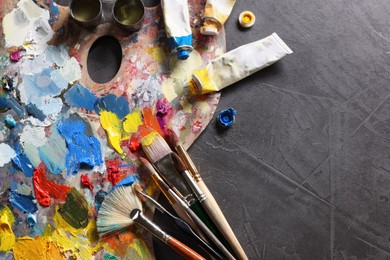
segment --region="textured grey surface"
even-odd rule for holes
[[[214,120],[189,150],[205,181],[219,203],[250,259],[390,259],[390,83],[390,6],[387,0],[363,1],[323,1],[297,0],[281,1],[244,0],[238,1],[226,25],[227,50],[266,37],[275,31],[295,52],[272,66],[223,90],[221,100],[216,113],[228,107],[234,107],[238,112],[235,125],[226,131],[219,130]],[[237,19],[240,11],[250,10],[256,14],[256,22],[253,28],[243,31],[238,28]]]

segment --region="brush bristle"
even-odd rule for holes
[[[157,133],[158,132],[154,132],[141,139],[141,142],[142,148],[145,153],[151,162],[154,163],[168,154],[172,152],[172,151],[167,143],[162,136]]]
[[[187,170],[187,168],[184,163],[182,159],[175,153],[172,153],[172,158],[175,164],[176,169],[178,170],[176,171],[183,172]]]
[[[169,144],[171,147],[175,147],[181,145],[181,142],[179,138],[176,134],[172,129],[168,129],[166,130],[167,132],[167,140]]]
[[[152,165],[146,158],[140,157],[141,162],[147,171],[147,173],[151,175],[158,174]]]
[[[130,212],[134,209],[138,209],[142,210],[142,205],[140,200],[137,196],[132,186],[118,186],[113,189],[105,198],[99,210],[97,220],[97,230],[101,236],[119,231],[124,229],[133,224],[133,221],[130,217]]]

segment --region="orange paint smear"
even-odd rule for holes
[[[156,116],[154,115],[153,114],[151,108],[145,108],[142,110],[144,125],[147,126],[148,126],[152,128],[156,131],[163,137],[165,136],[164,133],[161,128]]]
[[[126,232],[122,232],[115,235],[109,236],[103,238],[103,241],[108,244],[111,249],[114,249],[114,252],[117,256],[124,257],[127,251],[129,246],[133,241],[134,237],[132,233],[134,232],[130,232],[124,231]]]
[[[37,167],[33,174],[33,178],[34,190],[36,198],[40,205],[46,207],[50,206],[51,202],[51,197],[60,201],[65,201],[68,193],[71,189],[70,187],[56,184],[55,182],[47,179],[46,174],[43,168]]]

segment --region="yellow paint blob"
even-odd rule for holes
[[[118,118],[116,114],[109,111],[104,111],[104,110],[100,112],[100,122],[102,126],[106,132],[108,136],[108,141],[111,146],[120,154],[123,154],[124,152],[121,147],[121,141],[126,140],[130,138],[130,135],[124,132],[121,120]]]
[[[141,139],[141,144],[145,146],[148,146],[152,144],[155,139],[158,135],[158,133],[154,131],[142,138]]]
[[[138,109],[136,109],[125,117],[125,121],[123,123],[123,129],[128,133],[135,133],[138,131],[138,127],[143,124],[142,120],[141,111]]]
[[[12,224],[14,223],[15,219],[11,210],[6,206],[4,208],[0,210],[0,251],[4,251],[6,252],[10,251],[13,247],[15,243],[15,236],[12,230]]]

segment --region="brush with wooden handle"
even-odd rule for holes
[[[187,204],[184,200],[179,197],[160,176],[150,162],[146,161],[144,165],[147,171],[151,176],[155,176],[153,179],[158,181],[159,184],[158,187],[163,187],[163,189],[167,190],[172,197],[178,202],[189,215],[193,220],[199,227],[207,236],[218,248],[229,260],[234,260],[235,258],[209,229],[203,222],[192,210]]]
[[[216,259],[223,260],[224,258],[213,248],[205,241],[196,234],[186,222],[172,214],[159,203],[145,192],[141,187],[140,185],[136,184],[134,189],[149,201],[165,216],[181,231],[185,233],[188,237],[192,238],[195,242],[204,249],[211,255],[215,257]]]
[[[202,203],[203,208],[206,210],[210,217],[228,242],[232,248],[235,254],[239,259],[243,260],[247,260],[248,258],[230,226],[218,204],[208,188],[201,177],[197,169],[186,150],[183,146],[180,140],[173,130],[168,129],[167,138],[168,136],[168,142],[173,148],[177,153],[191,173],[198,186],[205,196],[206,198]]]
[[[113,190],[106,196],[98,212],[97,223],[97,229],[101,237],[102,236],[114,233],[124,229],[135,223],[139,224],[186,259],[197,260],[204,260],[206,259],[192,249],[165,232],[153,222],[143,215],[142,210],[142,205],[140,200],[137,196],[132,186],[122,186],[115,186]]]
[[[169,193],[169,192],[159,185],[158,179],[155,175],[151,175],[151,177],[154,181],[160,190],[164,195],[178,216],[188,224],[191,226],[191,227],[201,238],[206,239],[204,234],[188,215],[185,211],[180,205]],[[142,157],[141,157],[139,158],[146,170],[149,164],[151,163],[146,159]]]

